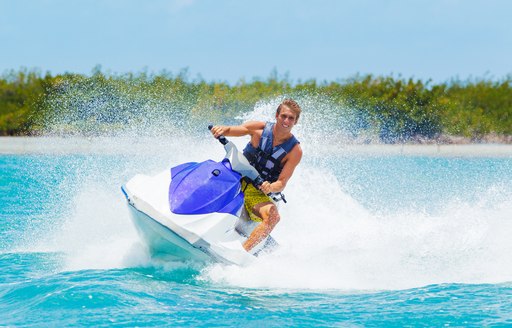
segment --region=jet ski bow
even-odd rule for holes
[[[241,189],[241,178],[247,178],[257,186],[263,182],[257,171],[251,166],[245,157],[232,142],[227,140],[224,136],[219,136],[219,140],[224,146],[226,153],[225,158],[219,162],[208,160],[198,163],[194,162],[184,163],[161,172],[153,176],[138,174],[121,187],[129,205],[132,221],[140,237],[153,256],[162,256],[176,260],[215,261],[228,264],[245,265],[249,264],[262,252],[269,251],[278,245],[270,235],[253,249],[253,254],[247,253],[242,245],[253,230],[260,223],[250,220],[244,207],[244,195]],[[274,200],[282,199],[282,194],[272,194]]]

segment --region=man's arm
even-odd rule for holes
[[[289,157],[285,164],[277,181],[270,183],[266,181],[261,185],[260,190],[266,194],[273,192],[280,192],[284,190],[288,181],[291,177],[295,169],[299,163],[302,157],[302,150],[299,143],[291,151],[288,155]]]
[[[211,130],[212,134],[217,138],[221,135],[228,136],[232,136],[236,137],[248,135],[253,135],[256,131],[261,130],[265,127],[265,123],[258,121],[248,121],[241,125],[235,126],[214,126]]]

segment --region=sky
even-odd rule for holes
[[[100,64],[103,71],[117,74],[143,72],[158,73],[164,70],[176,74],[187,68],[190,79],[201,78],[208,81],[235,83],[241,80],[265,79],[274,73],[294,81],[340,81],[354,76],[370,74],[444,82],[454,79],[481,78],[500,79],[512,74],[512,1],[504,0],[232,0],[0,0],[0,74],[23,68],[56,74],[67,72],[89,74]]]

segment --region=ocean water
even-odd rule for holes
[[[342,145],[323,149],[303,143],[305,156],[286,190],[288,204],[281,207],[282,219],[273,234],[282,246],[275,252],[260,258],[250,267],[165,261],[150,257],[133,228],[120,186],[136,173],[154,173],[181,162],[223,158],[223,149],[214,139],[186,137],[180,140],[163,138],[138,140],[117,138],[81,139],[36,139],[22,152],[0,155],[0,326],[206,326],[325,327],[440,326],[512,326],[512,153],[503,152],[495,156],[481,156],[478,148],[462,154],[390,152],[379,146],[368,152],[364,146],[354,149]],[[236,140],[241,147],[245,140]]]

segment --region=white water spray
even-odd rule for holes
[[[512,193],[509,186],[483,186],[478,203],[457,200],[456,194],[433,214],[423,211],[424,206],[388,211],[378,211],[367,209],[354,198],[335,173],[336,166],[342,159],[322,149],[322,143],[316,142],[312,148],[309,142],[312,138],[308,131],[316,131],[314,135],[331,134],[320,129],[325,122],[318,118],[313,119],[305,112],[296,134],[308,151],[287,188],[286,193],[289,203],[281,208],[282,219],[273,234],[282,246],[276,252],[263,257],[247,268],[214,264],[203,269],[199,279],[224,285],[257,288],[361,290],[399,289],[438,283],[492,283],[512,280],[512,245],[509,237],[512,232]],[[154,173],[180,163],[210,159],[220,160],[223,155],[222,148],[212,138],[201,141],[180,130],[174,143],[171,136],[138,138],[133,134],[121,137],[106,137],[111,145],[98,153],[125,154],[122,162],[113,163],[96,154],[92,158],[94,165],[83,167],[74,183],[71,209],[35,248],[41,250],[46,249],[63,253],[67,256],[62,270],[103,269],[151,265],[152,261],[144,250],[131,224],[124,198],[119,189],[120,185],[136,173]],[[261,104],[252,112],[244,115],[243,119],[256,119],[273,115],[275,106],[271,104]],[[331,164],[316,167],[313,150],[330,157]],[[92,154],[105,143],[100,141],[89,145]],[[242,147],[246,139],[235,140],[237,145]],[[333,145],[325,145],[329,150]]]

